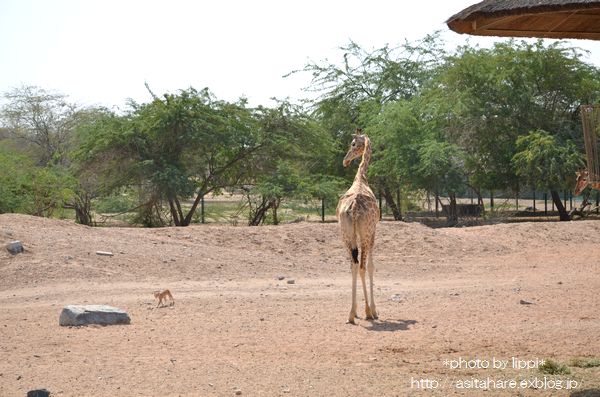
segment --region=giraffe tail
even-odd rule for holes
[[[347,247],[350,251],[353,263],[359,263],[359,252],[356,238],[357,236],[356,231],[354,203],[351,206],[341,213],[339,219],[342,229],[346,241]]]
[[[351,214],[352,226],[352,232],[353,234],[351,252],[352,256],[352,260],[354,264],[359,264],[359,252],[357,244],[357,232],[356,228],[357,214],[357,204],[358,203],[354,202],[350,209]]]

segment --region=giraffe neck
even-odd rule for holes
[[[368,166],[369,166],[371,155],[371,147],[370,140],[367,138],[365,142],[365,148],[363,153],[361,162],[358,169],[355,177],[354,182],[360,182],[368,184],[367,177]]]

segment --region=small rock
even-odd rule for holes
[[[526,301],[521,299],[519,303],[522,305],[530,305],[534,303],[527,301]]]
[[[48,390],[44,389],[38,389],[36,390],[32,390],[27,392],[27,397],[48,397],[50,396],[50,392]]]
[[[287,279],[287,284],[295,284],[295,280],[293,279],[289,279],[288,281]]]
[[[390,300],[394,302],[398,302],[398,303],[402,301],[402,295],[400,294],[393,294],[390,298]]]
[[[280,275],[275,278],[280,281],[285,279],[285,276]]]
[[[559,281],[558,284],[561,285],[564,283],[561,281]]]
[[[21,242],[19,241],[13,241],[8,244],[7,244],[6,248],[11,254],[15,255],[24,251],[24,248]]]
[[[240,389],[236,389],[235,391],[235,395],[242,395],[242,391]]]
[[[96,254],[100,256],[111,256],[111,258],[114,254],[112,252],[106,251],[96,251]]]

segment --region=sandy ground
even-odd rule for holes
[[[381,222],[378,227],[375,257],[376,302],[381,317],[376,321],[365,321],[362,299],[358,302],[361,318],[355,326],[345,324],[350,307],[350,265],[341,244],[336,224],[304,223],[267,227],[198,226],[166,229],[90,228],[63,221],[8,214],[0,215],[0,244],[22,240],[27,252],[13,256],[2,247],[0,259],[0,396],[24,396],[29,389],[46,388],[58,396],[232,396],[238,393],[248,396],[392,396],[423,395],[510,396],[595,395],[585,390],[600,388],[600,367],[572,369],[568,375],[545,375],[536,368],[540,360],[552,359],[567,364],[574,358],[600,358],[600,221],[506,224],[457,229],[431,229],[416,223]],[[133,323],[121,326],[59,327],[58,317],[65,304],[110,304],[128,311]],[[169,287],[177,301],[174,307],[154,308],[152,290]],[[96,251],[112,251],[113,257],[95,255]]]

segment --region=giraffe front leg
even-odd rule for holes
[[[356,324],[355,322],[357,305],[356,300],[356,289],[357,279],[358,267],[358,263],[352,262],[351,266],[352,274],[352,300],[351,309],[347,323],[352,324]]]

